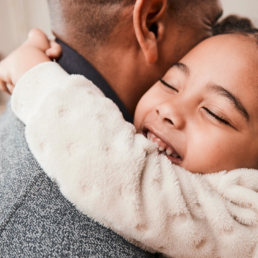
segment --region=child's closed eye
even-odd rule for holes
[[[165,81],[162,79],[160,79],[160,81],[163,85],[167,86],[167,87],[172,89],[178,93],[179,92],[176,88],[169,84]]]
[[[225,124],[229,126],[232,126],[224,117],[214,114],[212,111],[207,108],[203,107],[204,110],[211,116],[221,123]]]

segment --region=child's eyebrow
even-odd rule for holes
[[[239,99],[239,98],[235,96],[230,92],[221,86],[217,85],[210,85],[208,88],[209,90],[214,92],[228,99],[233,106],[247,121],[248,122],[250,122],[250,117],[246,109],[242,103]],[[180,70],[185,74],[188,76],[190,74],[190,70],[189,69],[185,64],[181,63],[175,63],[170,67],[172,68],[174,67],[179,69]]]
[[[228,99],[234,107],[247,121],[248,122],[250,121],[250,117],[244,106],[241,102],[240,99],[235,96],[230,92],[221,86],[217,85],[210,85],[208,88],[208,90],[212,91]]]
[[[187,75],[189,75],[190,71],[189,69],[185,64],[181,63],[176,63],[172,64],[171,68],[175,67],[179,69],[184,73]]]

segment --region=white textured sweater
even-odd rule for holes
[[[109,99],[91,82],[82,76],[76,75],[69,76],[57,63],[47,62],[33,68],[22,77],[16,86],[12,99],[13,112],[26,124],[26,138],[33,154],[49,177],[57,182],[63,195],[81,211],[105,226],[110,228],[133,243],[151,251],[156,251],[173,258],[185,257],[210,258],[239,258],[258,257],[258,170],[242,169],[205,175],[193,174],[171,163],[165,155],[159,155],[156,146],[142,135],[136,134],[134,126],[125,122],[117,106]]]

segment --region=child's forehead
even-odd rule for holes
[[[251,76],[251,72],[254,72],[253,76],[257,77],[258,59],[258,44],[256,38],[252,36],[248,36],[240,34],[229,34],[227,35],[221,35],[212,37],[204,41],[198,45],[185,56],[180,62],[184,63],[189,66],[190,70],[195,68],[202,67],[210,67],[214,69],[217,65],[217,70],[214,70],[215,74],[220,67],[228,68],[224,72],[235,71],[231,68],[241,69],[248,73],[244,75]]]
[[[252,45],[252,48],[257,49],[258,47],[258,36],[241,33],[234,33],[230,34],[227,34],[217,35],[204,40],[200,43],[187,54],[189,54],[193,52],[200,51],[205,51],[203,50],[211,51],[216,49],[218,53],[220,49],[223,49],[232,46],[245,47],[249,47],[249,49]]]

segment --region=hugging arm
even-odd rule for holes
[[[63,195],[81,211],[120,234],[133,243],[149,250],[159,252],[171,257],[252,257],[257,243],[258,199],[258,171],[242,170],[205,175],[192,174],[184,169],[174,165],[163,155],[159,155],[154,144],[149,141],[142,135],[136,134],[134,126],[125,121],[117,106],[110,100],[91,82],[82,76],[76,75],[70,76],[55,63],[47,62],[34,67],[21,78],[14,91],[12,99],[13,112],[26,124],[26,138],[32,152],[48,176],[57,181]]]

